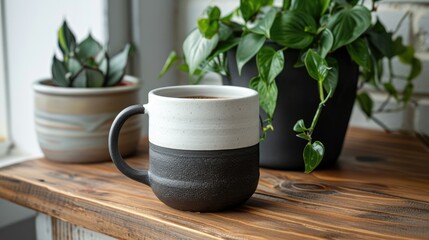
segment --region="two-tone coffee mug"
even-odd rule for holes
[[[259,106],[257,92],[247,88],[228,86],[178,86],[155,89],[150,92],[148,104],[131,106],[125,109],[117,116],[112,125],[109,137],[109,147],[111,158],[119,170],[125,175],[132,179],[150,186],[157,197],[167,205],[182,210],[203,212],[224,210],[241,204],[250,198],[256,189],[259,177]],[[128,118],[137,114],[149,114],[149,170],[138,170],[131,167],[124,161],[118,150],[118,137],[121,127]]]

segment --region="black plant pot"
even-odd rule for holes
[[[306,126],[310,125],[319,103],[319,99],[317,82],[308,75],[305,67],[297,68],[293,67],[299,56],[299,50],[288,50],[284,51],[285,67],[281,74],[277,77],[276,81],[278,88],[278,97],[276,110],[273,118],[274,131],[268,133],[267,139],[260,144],[260,166],[270,168],[288,170],[304,170],[304,164],[302,154],[306,141],[297,137],[293,129],[294,124],[300,119],[304,119]],[[325,168],[335,165],[342,148],[356,94],[359,71],[358,66],[353,62],[345,49],[341,49],[333,54],[339,64],[339,81],[333,97],[327,102],[320,117],[312,138],[322,142],[325,147],[325,157],[318,168]],[[238,76],[235,58],[235,51],[229,51],[228,56],[231,79],[223,79],[224,84],[248,87],[250,79],[257,75],[256,63],[254,59],[245,65],[240,76]]]

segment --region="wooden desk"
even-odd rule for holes
[[[149,187],[131,180],[120,174],[110,162],[98,164],[72,165],[58,164],[42,159],[21,163],[0,170],[0,197],[33,209],[52,217],[53,234],[59,236],[59,230],[55,230],[55,221],[63,221],[80,226],[118,238],[139,239],[147,238],[162,239],[214,239],[218,238],[235,239],[313,239],[317,238],[368,239],[429,238],[429,150],[412,136],[390,135],[380,132],[350,128],[342,155],[336,168],[329,170],[319,170],[309,175],[299,172],[280,171],[261,169],[261,177],[257,191],[245,205],[234,210],[217,213],[195,213],[178,211],[165,206],[154,195]],[[147,154],[141,150],[138,156],[129,160],[135,166],[143,167],[147,165]]]

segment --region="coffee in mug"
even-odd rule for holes
[[[257,92],[247,88],[228,86],[213,86],[195,85],[167,87],[153,90],[148,94],[148,104],[130,106],[119,113],[112,125],[109,136],[109,149],[112,160],[120,171],[130,178],[150,186],[157,197],[168,206],[181,210],[205,212],[224,210],[241,204],[250,198],[256,189],[259,177],[259,106]],[[131,167],[124,161],[118,150],[118,138],[121,127],[128,118],[137,114],[149,114],[149,170],[138,170]]]

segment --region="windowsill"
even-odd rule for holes
[[[14,164],[30,160],[36,159],[42,157],[42,155],[38,154],[32,154],[21,151],[18,149],[12,149],[10,152],[0,156],[0,168],[6,167]]]

